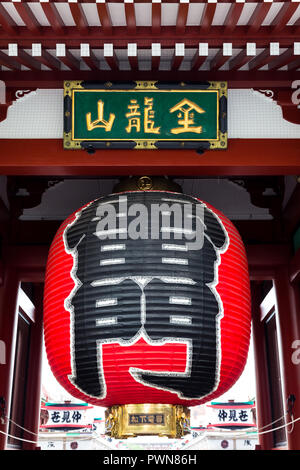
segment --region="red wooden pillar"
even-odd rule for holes
[[[28,375],[26,395],[26,413],[24,419],[24,428],[29,430],[31,433],[24,431],[24,439],[34,442],[24,442],[22,448],[25,450],[33,450],[36,448],[38,439],[37,435],[39,431],[40,417],[41,391],[42,359],[43,327],[43,284],[35,284],[35,321],[32,325],[31,333],[30,350]]]
[[[265,336],[264,325],[261,319],[261,312],[260,307],[261,301],[260,288],[259,283],[253,282],[251,285],[252,320],[253,336],[253,340],[255,363],[256,389],[256,402],[257,424],[258,429],[261,429],[272,421],[271,416],[269,390],[268,375],[266,351],[266,340]],[[261,447],[261,450],[270,450],[273,446],[273,442],[272,433],[259,434],[259,443]]]
[[[297,291],[298,286],[294,286],[290,283],[288,269],[284,266],[277,269],[275,274],[274,285],[276,292],[277,305],[276,314],[276,318],[278,329],[278,339],[282,373],[284,405],[286,411],[287,407],[287,400],[290,395],[294,395],[296,399],[294,406],[294,418],[300,417],[300,364],[293,360],[293,345],[295,341],[300,339],[300,320],[299,299]],[[299,421],[294,424],[293,432],[287,432],[288,450],[300,450],[300,425]],[[288,426],[287,431],[291,430],[291,426]],[[286,421],[290,421],[289,416]]]
[[[32,432],[31,433],[24,431],[24,438],[34,442],[24,442],[22,448],[25,450],[34,450],[37,445],[40,420],[41,381],[42,365],[42,349],[43,327],[43,284],[35,284],[35,321],[32,325],[31,333],[30,350],[29,365],[27,386],[26,395],[26,411],[24,419],[24,428]]]
[[[17,314],[16,310],[19,285],[17,270],[9,267],[4,270],[4,278],[2,286],[0,288],[0,339],[3,343],[5,348],[5,364],[0,363],[0,397],[4,397],[6,404],[5,415],[9,416],[11,391],[14,367],[14,355],[17,321]],[[8,433],[8,420],[6,419],[3,425],[0,420],[0,450],[4,450],[6,446],[7,438],[3,433]]]

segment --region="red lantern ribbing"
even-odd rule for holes
[[[50,248],[46,276],[44,302],[45,343],[50,366],[59,383],[73,396],[95,405],[107,407],[146,404],[173,405],[187,407],[198,405],[222,395],[234,384],[241,374],[246,363],[250,337],[250,294],[247,261],[242,240],[232,223],[220,212],[208,204],[196,198],[166,191],[127,191],[94,200],[63,221]],[[151,419],[153,424],[159,415],[154,413]]]

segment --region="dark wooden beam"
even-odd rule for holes
[[[37,19],[30,8],[28,4],[24,2],[14,2],[14,6],[28,29],[29,29],[31,33],[38,34],[41,32],[41,27]]]
[[[21,49],[18,50],[18,55],[14,57],[16,61],[32,70],[35,70],[40,71],[41,69],[41,62],[35,58],[33,57],[25,51]]]
[[[107,3],[96,3],[97,8],[100,21],[102,30],[103,29],[104,34],[111,34],[112,30],[112,23]]]
[[[18,30],[17,26],[15,22],[8,13],[1,3],[0,4],[0,19],[1,29],[3,28],[8,34],[12,35],[16,35],[18,34]]]
[[[293,62],[289,63],[288,66],[288,70],[289,72],[294,71],[300,68],[300,58],[298,55],[297,58],[295,57]]]
[[[126,20],[128,32],[131,34],[135,34],[136,32],[136,20],[135,9],[133,1],[131,2],[124,2]]]
[[[161,30],[161,3],[152,3],[152,33],[157,34],[159,34]]]
[[[201,31],[206,33],[211,27],[212,23],[215,13],[217,4],[215,3],[207,3],[204,8],[204,9],[200,23]]]
[[[60,71],[61,69],[61,64],[59,60],[51,55],[48,51],[41,47],[41,51],[40,55],[33,55],[33,58],[37,61],[46,66],[52,70]]]
[[[108,64],[111,70],[117,73],[119,73],[119,62],[115,52],[112,44],[108,45],[105,45],[104,48],[104,58],[105,60]]]
[[[143,3],[150,4],[154,1],[152,0],[134,0],[136,4],[137,3]],[[207,3],[207,0],[189,0],[191,4],[192,3]],[[248,0],[248,3],[263,3],[267,0]],[[49,0],[49,2],[54,3],[60,2],[63,3],[67,0]],[[181,0],[168,0],[168,3],[178,4]],[[80,3],[90,3],[90,0],[77,0],[79,4]],[[125,0],[114,0],[114,3],[118,3],[123,4]],[[282,3],[282,0],[273,0],[273,3]],[[219,3],[228,3],[228,1],[226,0],[219,0]],[[41,0],[30,0],[34,3],[37,3]],[[0,3],[4,3],[8,0],[0,0]],[[110,0],[106,0],[107,2]]]
[[[77,3],[69,2],[68,6],[69,5],[76,27],[80,33],[81,34],[87,35],[89,32],[89,26],[84,12],[82,7],[82,3],[75,2]]]
[[[66,47],[65,52],[65,54],[63,55],[57,55],[58,60],[59,60],[63,63],[72,71],[76,71],[80,70],[80,61],[72,55],[72,54]]]
[[[283,216],[284,228],[287,238],[290,238],[300,223],[300,203],[299,205],[300,197],[300,184],[298,183],[295,188],[288,202],[287,203],[283,212]],[[300,173],[294,173],[297,175]]]
[[[19,70],[21,69],[21,65],[19,61],[18,61],[13,57],[12,57],[1,51],[0,52],[0,65],[3,66],[7,67],[13,70]]]
[[[300,249],[298,249],[294,256],[292,258],[290,262],[289,268],[289,272],[290,282],[299,284],[300,280]]]
[[[224,55],[223,50],[219,50],[219,51],[211,61],[210,64],[210,69],[211,71],[215,71],[219,69],[229,60],[231,56],[228,56]]]
[[[230,7],[224,22],[224,28],[226,32],[232,32],[236,27],[242,13],[244,7],[244,3],[232,3]]]
[[[199,46],[192,60],[191,65],[191,71],[198,71],[200,67],[201,67],[206,60],[208,56],[208,50],[206,55],[200,55],[200,47],[202,46]]]
[[[127,51],[128,59],[129,63],[132,71],[138,71],[139,66],[138,65],[137,47],[135,51],[135,47],[132,45],[130,45],[130,49],[129,50],[129,46]]]
[[[268,13],[272,6],[272,2],[258,2],[258,3],[249,21],[248,26],[248,32],[251,34],[258,32]]]
[[[189,8],[189,3],[179,3],[178,8],[176,23],[176,34],[182,35],[185,32],[188,14]]]
[[[268,70],[275,70],[292,63],[296,60],[299,59],[300,62],[300,57],[294,55],[294,52],[292,48],[288,48],[284,53],[280,55],[275,57],[268,65]]]
[[[89,50],[88,55],[84,54],[81,54],[81,60],[84,61],[87,66],[93,71],[99,71],[100,67],[100,60],[98,59],[93,51]]]
[[[275,17],[272,22],[273,29],[273,33],[277,33],[276,34],[284,28],[285,28],[287,24],[290,20],[298,8],[299,4],[298,3],[294,3],[289,1],[290,2],[284,2],[281,8],[278,13]]]
[[[290,259],[291,255],[291,248],[289,244],[263,244],[259,245],[247,245],[247,257],[249,265],[252,268],[258,267],[265,268],[271,268],[280,266],[287,265]]]
[[[184,58],[184,51],[183,49],[183,53],[179,50],[180,51],[176,50],[178,48],[182,46],[179,46],[175,45],[175,50],[172,58],[171,65],[171,71],[175,71],[178,70]],[[182,47],[184,48],[184,46]]]
[[[186,26],[183,40],[186,48],[197,48],[199,43],[208,43],[210,48],[218,48],[222,47],[223,43],[232,43],[233,48],[240,48],[245,46],[249,42],[255,42],[258,48],[268,47],[271,41],[275,41],[280,43],[280,47],[291,47],[295,41],[295,33],[293,27],[286,27],[276,35],[272,33],[272,26],[265,26],[254,34],[249,32],[247,26],[238,26],[231,32],[226,32],[223,26],[213,25],[207,31],[198,26]],[[176,26],[165,26],[155,33],[151,26],[139,27],[138,33],[131,33],[126,26],[110,28],[105,26],[105,22],[102,27],[94,26],[89,28],[88,40],[91,47],[96,48],[102,47],[104,43],[113,42],[116,48],[126,48],[128,42],[136,42],[139,48],[150,48],[152,43],[160,42],[163,49],[173,47],[178,40],[178,36],[176,33]],[[23,27],[17,27],[17,31],[20,33],[17,39],[14,34],[10,34],[0,29],[0,48],[5,49],[8,43],[12,43],[18,41],[20,47],[27,48],[31,47],[32,42],[41,42],[47,48],[54,48],[57,42],[63,41],[51,27],[43,27],[41,31],[33,35],[31,31]],[[68,43],[68,48],[79,48],[84,38],[75,26],[67,28],[67,37],[62,38]],[[106,4],[97,3],[98,6],[106,6]]]
[[[48,20],[55,34],[59,35],[67,33],[66,32],[66,28],[60,15],[55,4],[51,2],[41,2],[40,4],[44,12],[44,13]]]
[[[242,49],[238,55],[233,58],[229,60],[229,70],[232,71],[236,71],[243,66],[252,60],[254,56],[248,55],[247,56],[247,51],[246,49]]]
[[[161,52],[160,43],[159,46],[157,47],[158,49],[159,50],[155,50],[156,44],[153,44],[151,48],[151,71],[155,71],[155,72],[159,70],[160,63],[161,57]]]
[[[249,64],[249,70],[254,71],[256,71],[262,67],[266,65],[273,60],[274,60],[274,56],[272,56],[270,55],[270,51],[267,47],[267,49],[263,50],[259,55],[252,59],[250,63]]]
[[[171,176],[198,176],[203,175],[207,176],[262,175],[284,175],[299,174],[300,170],[299,151],[299,139],[230,139],[228,149],[224,151],[218,150],[211,150],[200,157],[195,151],[183,149],[179,150],[163,150],[159,152],[152,150],[114,150],[100,151],[101,158],[96,158],[98,153],[91,155],[82,150],[66,151],[63,147],[61,139],[1,139],[0,166],[0,174],[7,175],[21,175],[82,176],[87,175],[118,176],[131,174],[140,175],[146,174],[153,175],[169,174]],[[15,150],[11,153],[12,145]],[[10,155],[9,160],[6,155]]]
[[[271,71],[262,70],[256,71],[239,71],[233,72],[225,70],[207,71],[163,71],[159,70],[147,71],[139,71],[135,73],[134,80],[156,80],[164,82],[186,82],[188,81],[194,83],[206,81],[228,81],[228,88],[256,88],[260,89],[281,88],[286,88],[290,87],[292,82],[299,79],[299,75],[296,70],[284,71],[279,70]],[[64,80],[74,80],[74,72],[65,70],[60,72],[38,71],[33,73],[29,71],[1,71],[1,79],[6,82],[6,86],[19,89],[30,88],[61,88]],[[118,68],[114,70],[101,70],[101,81],[109,81],[116,82],[120,81],[120,72]],[[78,67],[76,78],[79,80],[94,81],[95,77],[94,73],[90,71],[79,70]],[[132,71],[122,71],[122,81],[132,81]],[[114,54],[114,57],[108,56],[103,57],[112,66],[117,67],[117,59]],[[14,56],[9,58],[11,63],[15,63]],[[72,56],[77,65],[79,61]],[[62,61],[62,57],[57,58]]]

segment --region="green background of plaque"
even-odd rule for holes
[[[147,91],[127,90],[122,91],[92,90],[73,90],[73,130],[72,140],[135,140],[162,140],[167,141],[190,140],[197,141],[218,140],[218,112],[219,94],[217,90],[186,91],[168,90]],[[202,107],[205,113],[200,114],[196,111],[191,111],[195,114],[193,127],[202,126],[202,133],[186,132],[174,134],[169,131],[173,128],[183,127],[178,122],[178,110],[170,114],[169,110],[185,98]],[[91,112],[91,120],[95,121],[98,117],[97,103],[101,99],[104,103],[104,119],[108,120],[111,112],[116,115],[111,131],[107,132],[102,128],[96,128],[88,132],[86,122],[86,114]],[[125,129],[128,125],[128,119],[125,115],[129,112],[130,99],[136,99],[140,107],[141,129],[138,133],[134,127],[129,134]],[[144,132],[144,97],[153,98],[154,127],[161,127],[159,134]]]

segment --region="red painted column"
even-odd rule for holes
[[[17,321],[17,312],[16,312],[19,283],[17,272],[15,269],[7,267],[4,271],[4,280],[2,285],[0,288],[0,339],[3,343],[5,350],[5,360],[3,365],[0,361],[0,397],[4,397],[6,404],[6,415],[9,416],[10,400],[14,366],[14,360],[15,344]],[[3,433],[8,433],[8,421],[7,419],[3,425],[0,419],[0,450],[5,450],[7,439]]]
[[[40,418],[41,381],[42,357],[43,324],[43,284],[35,284],[35,290],[36,294],[35,299],[35,322],[32,326],[31,334],[30,351],[29,363],[28,380],[26,394],[26,413],[24,419],[24,427],[36,435],[24,431],[24,439],[34,441],[34,443],[24,442],[22,448],[25,450],[33,450],[36,448],[38,439],[37,435],[39,430]]]
[[[289,280],[288,268],[284,266],[277,269],[275,276],[274,283],[277,301],[276,318],[278,329],[278,335],[279,349],[281,364],[283,387],[284,409],[287,410],[287,399],[290,395],[294,395],[296,399],[294,406],[294,418],[300,417],[300,366],[299,361],[296,361],[293,354],[296,351],[292,348],[295,342],[300,340],[300,323],[299,294],[297,291],[298,286],[292,286]],[[287,429],[287,434],[288,450],[300,450],[300,423],[299,421],[294,424],[293,431],[291,425]],[[290,421],[289,416],[286,421]]]
[[[253,282],[251,284],[252,321],[253,340],[255,363],[256,391],[256,407],[257,425],[258,429],[261,429],[272,421],[271,414],[269,392],[268,373],[266,351],[266,342],[264,329],[264,325],[260,318],[261,314],[260,309],[261,299],[259,283]],[[261,446],[261,450],[270,450],[273,446],[273,442],[272,433],[267,433],[259,435],[259,445]]]

